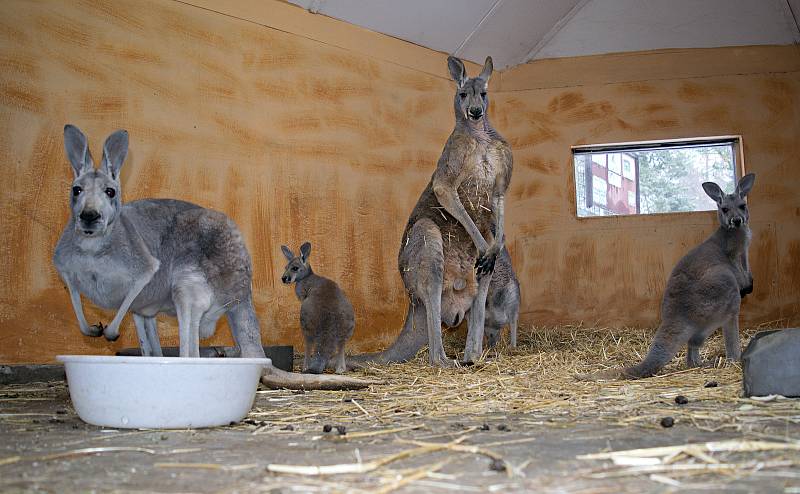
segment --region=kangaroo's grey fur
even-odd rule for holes
[[[53,260],[57,270],[67,286],[82,334],[89,336],[104,336],[110,340],[118,339],[120,323],[128,310],[132,311],[142,351],[147,356],[162,356],[156,325],[156,314],[165,313],[178,317],[181,357],[199,357],[199,339],[211,336],[220,317],[226,315],[241,357],[265,358],[260,339],[260,326],[253,307],[251,288],[251,261],[241,234],[234,223],[225,215],[187,202],[165,199],[145,199],[122,205],[119,172],[128,150],[128,133],[123,130],[113,133],[105,142],[101,168],[95,169],[86,138],[77,127],[66,125],[64,131],[66,152],[74,170],[70,219],[57,245]],[[313,376],[288,373],[267,364],[262,381],[268,387],[302,389],[359,389],[375,383],[370,381],[342,376]],[[82,312],[81,293],[100,306],[118,311],[107,328],[101,324],[90,326]]]
[[[517,345],[517,330],[520,301],[520,292],[519,283],[513,268],[510,255],[505,245],[497,258],[489,288],[486,303],[484,330],[489,347],[495,347],[501,336],[502,329],[508,325],[510,329],[510,344],[514,349]]]
[[[410,304],[403,329],[394,344],[382,353],[358,356],[351,361],[356,365],[367,360],[381,363],[403,361],[412,357],[427,343],[430,365],[452,365],[445,355],[442,344],[442,323],[451,327],[457,326],[469,312],[468,333],[464,357],[465,361],[476,361],[481,357],[482,351],[486,299],[496,258],[502,249],[505,195],[512,174],[512,154],[509,145],[491,125],[486,114],[488,105],[487,88],[492,69],[492,60],[488,57],[480,76],[468,79],[462,61],[449,56],[448,67],[457,87],[454,97],[455,127],[446,144],[431,179],[410,216],[403,236],[398,259],[399,269],[410,298]]]
[[[346,295],[334,281],[314,273],[308,261],[312,245],[306,241],[300,248],[300,255],[296,257],[288,247],[282,246],[282,251],[288,262],[281,280],[286,284],[296,283],[295,288],[296,295],[301,302],[300,321],[305,343],[304,372],[320,374],[325,368],[335,366],[336,374],[346,371],[345,346],[353,333],[355,324],[354,310]]]
[[[86,137],[77,127],[66,125],[64,131],[65,147],[74,172],[70,203],[71,213],[70,219],[57,245],[53,260],[56,268],[68,288],[81,332],[88,336],[103,336],[112,341],[118,338],[120,324],[127,311],[132,311],[143,355],[158,356],[162,354],[155,319],[160,312],[178,317],[181,357],[199,357],[199,339],[210,337],[215,331],[217,321],[224,313],[227,317],[236,343],[244,357],[264,357],[258,322],[253,311],[251,295],[251,261],[242,237],[235,224],[225,215],[187,202],[165,199],[146,199],[122,205],[119,172],[128,151],[128,133],[123,130],[114,132],[105,141],[101,166],[95,170]],[[82,310],[81,293],[100,307],[118,310],[108,327],[88,325]]]
[[[686,360],[688,368],[701,365],[700,348],[711,333],[722,326],[725,343],[726,356],[729,360],[738,361],[741,354],[738,321],[741,299],[753,290],[753,279],[749,264],[748,251],[751,235],[749,224],[749,213],[745,198],[752,188],[755,178],[754,173],[743,176],[732,194],[725,194],[716,183],[708,182],[702,184],[704,190],[717,204],[717,211],[720,228],[705,241],[687,253],[675,266],[668,280],[661,305],[661,322],[647,355],[641,363],[617,372],[618,377],[639,378],[653,375],[669,362],[684,344],[688,345]]]

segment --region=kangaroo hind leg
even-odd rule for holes
[[[465,347],[464,358],[464,362],[476,362],[482,357],[483,349],[483,335],[484,329],[486,300],[491,279],[491,273],[482,276],[479,280],[477,293],[469,310],[467,339]],[[502,326],[498,332],[502,331]]]
[[[173,295],[179,326],[179,356],[184,357],[199,357],[200,325],[202,317],[210,308],[212,304],[212,292],[202,276],[193,272],[188,272],[179,277],[175,281],[173,289]]]
[[[134,314],[133,318],[136,328],[141,350],[143,356],[154,356],[159,357],[163,355],[157,330],[157,322],[155,316],[151,317]]]
[[[443,347],[442,335],[441,302],[444,273],[444,256],[442,235],[436,224],[429,220],[423,219],[414,224],[408,235],[408,241],[401,254],[401,263],[405,264],[407,271],[402,273],[406,286],[413,291],[424,307],[425,311],[428,340],[429,361],[431,365],[440,366],[447,366],[454,365],[446,357]]]
[[[727,360],[735,362],[740,360],[741,356],[741,349],[738,318],[738,310],[736,313],[731,315],[727,321],[723,324],[723,334]]]

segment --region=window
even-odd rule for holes
[[[702,182],[714,181],[728,193],[734,189],[738,177],[737,158],[740,140],[736,137],[711,138],[573,147],[573,157],[575,174],[577,213],[579,217],[605,216],[714,210],[717,206],[705,193],[701,186]]]

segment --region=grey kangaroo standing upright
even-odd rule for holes
[[[346,371],[345,344],[353,334],[355,323],[354,310],[346,295],[334,281],[314,273],[308,261],[312,245],[306,241],[300,248],[300,255],[296,257],[288,247],[282,246],[282,251],[288,262],[281,280],[286,284],[296,283],[295,292],[301,303],[300,321],[305,343],[304,372],[319,374],[327,367],[334,366],[336,374]]]
[[[512,265],[510,255],[505,245],[497,258],[491,280],[487,297],[484,330],[489,347],[495,347],[500,338],[503,327],[510,326],[510,344],[513,349],[517,346],[517,333],[520,299],[520,290],[519,283]]]
[[[496,258],[502,249],[505,196],[512,174],[512,154],[509,145],[491,125],[487,117],[489,79],[492,72],[492,61],[488,56],[481,73],[476,78],[468,78],[463,63],[455,57],[448,57],[449,72],[456,83],[454,99],[455,127],[446,144],[430,181],[412,211],[402,238],[398,261],[400,271],[410,302],[404,326],[396,341],[382,353],[357,356],[352,361],[356,366],[360,362],[371,361],[379,363],[403,361],[413,357],[420,348],[428,344],[430,365],[452,365],[445,355],[442,343],[442,323],[451,327],[458,326],[464,318],[468,318],[468,333],[464,356],[465,361],[476,361],[481,357],[482,351],[486,297]]]
[[[217,321],[224,313],[227,317],[236,343],[243,357],[264,357],[259,326],[253,310],[251,295],[251,261],[242,237],[235,224],[225,215],[187,202],[165,199],[144,199],[122,205],[119,173],[128,151],[128,133],[123,130],[116,131],[105,140],[100,168],[95,169],[86,136],[76,127],[67,124],[64,129],[65,148],[74,172],[70,196],[71,217],[56,247],[53,260],[56,268],[67,287],[82,334],[89,336],[102,336],[111,341],[118,339],[120,323],[128,310],[132,311],[142,353],[148,356],[162,356],[155,315],[165,313],[179,318],[180,357],[199,357],[199,339],[210,337],[215,331]],[[116,309],[116,315],[106,328],[101,324],[90,326],[82,312],[81,293],[101,308]]]
[[[738,362],[741,354],[738,319],[742,297],[752,292],[753,282],[748,255],[751,233],[749,226],[749,213],[745,198],[753,187],[755,174],[743,176],[732,194],[725,194],[716,183],[708,182],[702,184],[704,190],[717,204],[717,214],[720,226],[708,239],[688,252],[675,266],[668,280],[661,305],[661,322],[647,355],[641,363],[623,370],[611,371],[611,377],[638,378],[651,376],[666,365],[684,344],[688,345],[686,359],[687,367],[701,366],[700,348],[711,333],[722,326],[727,359]]]

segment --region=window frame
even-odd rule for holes
[[[620,153],[633,150],[637,151],[676,148],[698,147],[725,144],[731,144],[735,179],[736,183],[746,174],[743,150],[743,140],[741,135],[720,135],[701,137],[662,139],[657,140],[635,141],[585,145],[574,145],[570,147],[572,182],[572,189],[571,198],[573,215],[578,220],[610,219],[636,217],[648,217],[668,215],[690,215],[703,214],[711,212],[707,210],[697,211],[677,211],[650,213],[633,213],[610,215],[579,216],[578,212],[577,183],[575,159],[579,155],[590,155],[594,153]],[[639,177],[639,165],[637,160],[634,165],[637,181]],[[637,210],[639,192],[637,186]]]

